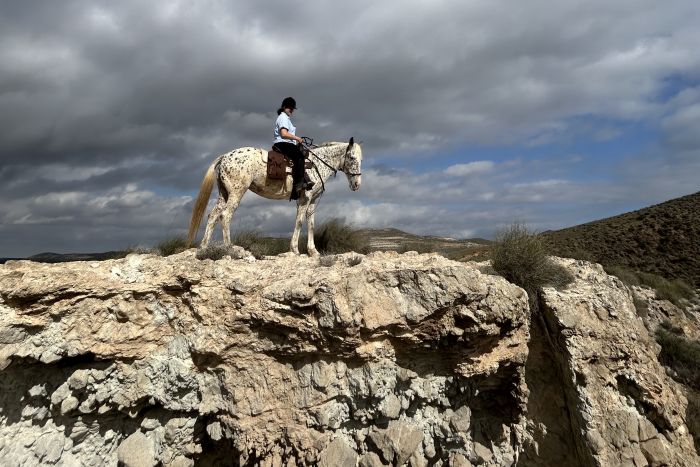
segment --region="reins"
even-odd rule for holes
[[[337,174],[337,169],[333,167],[317,154],[312,150],[310,146],[304,145],[304,146],[309,152],[311,154],[314,156],[327,167],[333,172],[333,173],[334,178]]]
[[[333,172],[333,177],[337,176],[337,170],[329,164],[322,158],[312,150],[309,144],[302,143],[302,145],[307,151],[321,162]],[[322,188],[321,193],[325,192],[325,185],[324,180],[320,173],[316,164],[313,164],[313,167],[321,183]]]
[[[310,154],[317,158],[321,162],[333,172],[334,178],[337,174],[338,169],[333,167],[311,149],[311,144],[307,144],[303,141],[302,146],[308,150]],[[352,173],[344,172],[350,176],[360,176],[362,173]],[[318,169],[317,172],[318,174]]]
[[[314,152],[311,146],[318,148],[318,146],[314,145],[312,139],[307,137],[302,137],[303,141],[302,140],[301,144],[305,149],[319,161],[324,165],[331,170],[334,178],[337,176],[338,169],[337,169],[332,166],[320,156]],[[316,164],[313,164],[313,167],[321,183],[321,192],[319,195],[325,192],[325,185],[324,180],[320,173]],[[349,176],[360,176],[362,173],[350,173],[344,172]]]

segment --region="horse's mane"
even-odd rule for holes
[[[325,147],[329,146],[338,145],[347,144],[346,142],[342,142],[326,141],[328,142],[323,142],[317,145],[319,147]]]

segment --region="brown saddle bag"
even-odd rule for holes
[[[294,164],[287,156],[273,149],[268,151],[267,164],[267,178],[273,180],[285,180],[286,176],[291,175],[291,168]],[[308,159],[309,155],[308,151],[302,150],[305,158],[305,169],[313,168],[313,162]]]

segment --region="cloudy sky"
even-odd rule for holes
[[[363,140],[363,184],[359,192],[351,192],[344,177],[334,180],[319,206],[318,221],[338,216],[361,227],[394,227],[414,233],[458,237],[491,237],[498,228],[518,220],[538,230],[562,228],[625,212],[700,190],[700,3],[696,0],[589,0],[329,1],[140,1],[0,1],[0,256],[24,256],[44,251],[67,252],[100,251],[153,243],[186,230],[192,203],[206,168],[217,155],[241,146],[270,147],[276,109],[285,96],[295,96],[299,109],[294,118],[299,133],[320,140]],[[258,229],[275,236],[291,231],[295,207],[287,201],[272,202],[248,193],[234,219],[233,229]]]

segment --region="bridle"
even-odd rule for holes
[[[313,144],[313,140],[308,137],[302,137],[301,145],[312,155],[319,161],[333,172],[333,177],[337,176],[338,169],[333,167],[319,155],[313,151],[312,147],[314,148],[318,148],[318,146]],[[321,182],[322,186],[322,192],[325,191],[325,183],[323,182],[323,178],[319,172],[315,164],[314,163],[314,168]],[[355,173],[348,172],[342,171],[348,176],[352,177],[361,175],[361,172]]]

